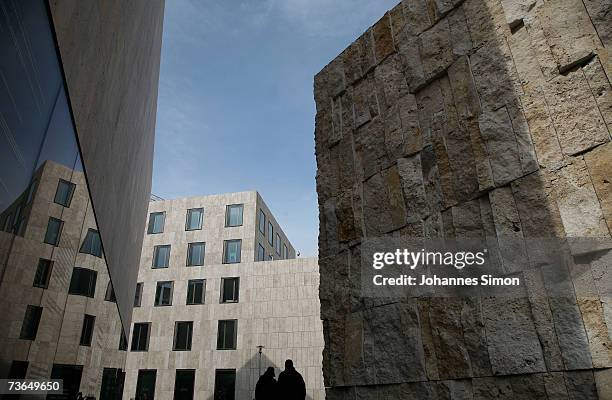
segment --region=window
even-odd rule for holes
[[[95,316],[86,314],[84,316],[80,341],[80,346],[91,346],[92,339],[94,326],[95,322]]]
[[[195,369],[177,369],[175,377],[174,396],[174,400],[194,400],[195,375]]]
[[[214,400],[234,400],[235,396],[236,370],[234,369],[215,369],[214,396]]]
[[[68,294],[76,295],[80,295],[93,298],[95,294],[95,289],[97,277],[97,272],[86,268],[75,267],[73,270]]]
[[[241,259],[241,239],[231,240],[224,241],[223,258],[223,263],[239,263]]]
[[[193,209],[187,209],[186,225],[185,230],[189,231],[190,230],[198,230],[202,229],[203,215],[203,208],[197,208]]]
[[[197,279],[188,281],[187,296],[186,304],[189,305],[204,304],[205,283],[205,279]]]
[[[258,250],[257,257],[257,261],[265,261],[265,251],[264,247],[260,244],[258,244]]]
[[[134,301],[134,307],[141,307],[142,294],[143,290],[143,284],[142,282],[138,282],[136,286]]]
[[[221,283],[221,303],[234,303],[238,302],[239,298],[239,278],[235,277],[236,278],[222,278]]]
[[[169,245],[159,245],[154,247],[153,264],[153,268],[167,268],[169,265],[169,261],[171,246]]]
[[[265,237],[266,218],[266,216],[263,210],[260,209],[259,218],[259,230]]]
[[[29,361],[12,360],[11,364],[7,378],[10,379],[26,379],[27,370],[29,365]],[[10,398],[8,395],[4,398]],[[19,395],[15,395],[17,399]]]
[[[85,239],[84,239],[79,251],[81,253],[89,254],[102,258],[102,246],[99,231],[94,229],[88,229]]]
[[[69,182],[62,179],[59,179],[58,185],[55,193],[54,202],[61,205],[65,207],[69,207],[71,202],[75,187],[75,184]]]
[[[237,329],[237,320],[220,320],[218,323],[218,331],[217,346],[217,350],[232,350],[236,349]]]
[[[157,285],[155,297],[155,306],[166,306],[171,305],[172,301],[173,282],[169,281],[159,282],[158,281]]]
[[[116,302],[116,298],[114,290],[111,281],[109,281],[107,287],[105,295],[105,301]]]
[[[152,234],[163,233],[164,228],[165,216],[165,212],[156,212],[150,214],[149,223],[147,233]]]
[[[205,242],[198,242],[194,243],[188,243],[187,260],[187,266],[200,266],[204,265],[205,246]]]
[[[120,335],[120,340],[118,350],[123,351],[127,351],[128,346],[127,339],[122,328]]]
[[[63,225],[63,221],[52,217],[50,217],[48,223],[47,228],[44,239],[44,243],[50,244],[56,246],[59,242]]]
[[[226,208],[226,227],[242,226],[243,222],[243,204],[237,204],[235,205],[228,205]]]
[[[191,350],[192,340],[193,326],[193,322],[176,322],[175,327],[173,349],[175,351],[187,351]]]
[[[288,248],[286,244],[283,244],[283,259],[288,259]]]
[[[269,244],[273,246],[274,244],[274,231],[273,224],[270,222],[268,222],[268,240]]]
[[[51,273],[53,263],[51,260],[43,259],[39,259],[38,265],[34,279],[33,286],[43,288],[47,288],[48,286],[49,280]]]
[[[135,323],[133,328],[131,348],[131,351],[148,351],[148,343],[149,339],[150,323]]]
[[[281,244],[282,244],[280,235],[277,232],[276,237],[275,249],[277,254],[277,255],[281,256]]]
[[[34,193],[35,195],[38,185],[38,180],[34,180],[30,185],[28,189],[28,193],[26,201],[28,205],[29,204],[30,204],[34,198]]]
[[[30,305],[27,305],[26,311],[22,325],[20,336],[21,339],[30,340],[34,340],[36,337],[42,313],[42,307]]]

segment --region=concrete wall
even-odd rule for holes
[[[116,283],[115,288],[120,311],[125,325],[129,327],[132,302],[148,201],[150,197],[156,108],[164,6],[164,0],[110,1],[48,0],[66,79],[84,164],[103,241],[110,274]]]
[[[328,399],[418,398],[423,399],[561,398],[610,399],[612,374],[612,329],[610,229],[612,225],[610,194],[612,108],[609,1],[551,1],[477,0],[453,1],[413,0],[399,3],[315,76],[317,181],[320,215],[319,251],[321,279],[321,311],[325,334],[324,369]],[[470,237],[501,242],[507,236],[520,245],[500,256],[504,266],[513,265],[528,287],[522,295],[504,299],[466,298],[438,298],[364,299],[360,290],[361,246],[365,239],[377,237]],[[599,250],[545,270],[528,273],[534,240],[541,237],[607,239]],[[565,296],[553,296],[550,290],[560,281],[570,282]],[[581,252],[572,246],[572,256]]]

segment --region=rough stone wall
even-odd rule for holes
[[[413,399],[612,399],[612,253],[605,248],[575,257],[567,269],[553,268],[521,273],[528,284],[524,295],[511,298],[411,298],[389,301],[366,299],[360,295],[360,245],[368,237],[475,237],[495,240],[504,235],[526,244],[501,255],[503,263],[529,264],[529,239],[554,236],[564,238],[609,237],[612,226],[612,146],[610,134],[612,130],[612,6],[609,0],[413,0],[399,3],[315,76],[317,183],[320,213],[319,258],[321,278],[320,295],[325,338],[324,373],[328,399],[402,398]],[[549,289],[561,278],[569,279],[568,296],[550,296]]]

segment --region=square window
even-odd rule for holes
[[[97,277],[97,272],[86,268],[75,267],[73,270],[69,289],[68,293],[72,295],[80,295],[92,298],[94,297]]]
[[[260,244],[258,244],[258,250],[257,257],[257,261],[265,261],[265,251],[264,247]]]
[[[265,236],[266,220],[266,216],[263,210],[260,209],[259,218],[259,230],[261,234]]]
[[[65,207],[69,207],[71,202],[75,187],[75,184],[62,179],[59,179],[58,185],[56,191],[54,198],[54,202],[61,205]]]
[[[163,233],[164,229],[165,217],[165,212],[157,212],[153,213],[150,213],[149,223],[147,233],[150,234],[154,234]]]
[[[34,279],[33,286],[47,289],[51,273],[53,263],[51,260],[43,259],[39,259],[38,265]]]
[[[274,228],[272,223],[270,222],[268,222],[268,241],[271,246],[275,245],[274,244]]]
[[[205,247],[205,242],[198,242],[194,243],[188,243],[187,260],[187,266],[200,266],[204,265]]]
[[[135,323],[133,328],[131,348],[131,351],[148,351],[149,333],[151,324],[147,322],[148,323]]]
[[[218,323],[218,331],[217,346],[217,350],[236,350],[237,334],[237,320],[219,320]]]
[[[26,311],[22,325],[20,334],[20,338],[27,340],[35,340],[41,317],[43,308],[38,306],[28,305]]]
[[[80,341],[80,346],[91,346],[94,326],[95,322],[95,316],[86,314],[84,316]]]
[[[187,351],[191,350],[192,340],[193,326],[193,322],[189,321],[190,322],[176,322],[175,325],[173,348],[174,351]]]
[[[237,204],[235,205],[228,205],[226,208],[226,227],[242,226],[243,222],[243,204]]]
[[[167,268],[169,265],[169,261],[171,246],[169,245],[159,245],[154,247],[153,264],[153,268]]]
[[[59,242],[63,225],[63,221],[57,218],[49,217],[48,223],[44,239],[44,242],[51,245],[57,246]]]
[[[107,285],[107,288],[105,294],[105,301],[116,302],[116,298],[114,290],[111,281],[109,281]]]
[[[235,277],[231,278],[221,278],[221,303],[235,303],[239,301],[239,278]]]
[[[187,209],[186,225],[185,230],[189,231],[190,230],[198,230],[202,229],[203,217],[203,208],[197,208],[193,209]]]
[[[94,229],[88,229],[85,239],[83,241],[79,251],[81,253],[90,254],[95,256],[101,258],[103,253],[102,250],[102,246],[99,231]]]
[[[205,279],[196,279],[194,280],[189,280],[187,290],[187,297],[186,304],[189,305],[204,304],[205,283]]]
[[[134,307],[141,307],[142,294],[143,290],[143,284],[142,282],[138,282],[136,286],[134,301]]]
[[[173,282],[169,281],[159,282],[157,284],[155,298],[155,306],[168,306],[172,304],[172,300]]]
[[[230,240],[224,241],[223,259],[223,263],[229,264],[230,263],[240,263],[241,259],[241,240],[240,239],[236,240]]]

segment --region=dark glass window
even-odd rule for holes
[[[196,208],[187,210],[186,225],[186,230],[198,230],[202,229],[203,215],[203,208]]]
[[[150,328],[150,323],[135,323],[133,329],[131,348],[131,351],[148,351],[149,332]]]
[[[189,280],[187,290],[187,298],[186,303],[187,305],[204,304],[205,283],[205,279],[196,279],[194,280]]]
[[[142,298],[143,284],[142,282],[138,282],[136,286],[134,302],[134,307],[140,307]]]
[[[236,382],[236,369],[216,369],[215,372],[214,395],[214,400],[235,400]]]
[[[204,265],[205,247],[205,242],[198,242],[194,243],[188,243],[187,260],[187,266],[200,266]]]
[[[274,228],[272,223],[270,222],[268,222],[268,240],[269,244],[273,246],[274,242]]]
[[[263,210],[260,209],[259,218],[259,230],[265,237],[266,218],[266,216]]]
[[[150,214],[149,223],[147,233],[152,234],[162,233],[164,231],[165,213],[163,212],[156,212]]]
[[[237,329],[237,320],[219,320],[218,323],[218,331],[217,346],[217,350],[232,350],[236,349]]]
[[[86,268],[75,267],[73,270],[69,290],[69,294],[76,295],[80,295],[93,298],[95,294],[95,289],[97,277],[97,272]]]
[[[43,308],[38,306],[28,305],[26,311],[22,325],[20,336],[21,339],[34,340],[36,337],[42,313]]]
[[[105,301],[116,302],[116,298],[114,290],[111,281],[108,282],[110,283],[108,283],[105,295]]]
[[[288,248],[286,244],[283,244],[283,257],[284,259],[288,259]]]
[[[37,287],[46,288],[48,287],[49,280],[51,273],[53,263],[51,260],[43,259],[39,259],[38,265],[34,279],[33,286]]]
[[[13,360],[7,377],[9,379],[26,379],[27,370],[29,365],[28,361]],[[10,397],[7,394],[6,398]],[[14,396],[19,396],[18,394]],[[14,397],[17,398],[19,397]]]
[[[226,227],[241,226],[243,223],[243,204],[237,204],[235,205],[228,205],[226,208]]]
[[[231,278],[222,278],[221,283],[221,303],[233,303],[238,302],[239,298],[239,278],[235,277]]]
[[[79,251],[81,253],[89,254],[102,258],[102,246],[99,231],[94,229],[89,229],[83,241]]]
[[[258,244],[258,250],[257,257],[257,261],[265,261],[265,251],[264,247],[260,244]]]
[[[224,241],[223,263],[240,263],[241,259],[241,240],[239,239],[237,240],[230,240]]]
[[[277,232],[276,237],[275,249],[278,256],[282,255],[281,254],[281,246],[282,244],[281,237]]]
[[[55,193],[54,202],[61,205],[65,207],[69,207],[71,202],[75,187],[75,184],[64,180],[63,179],[59,179],[58,185]]]
[[[63,225],[63,221],[56,218],[50,217],[48,223],[44,239],[45,243],[57,246],[59,242]]]
[[[173,349],[175,351],[187,351],[191,350],[192,340],[193,326],[193,322],[176,322],[175,327]]]
[[[169,261],[171,246],[169,245],[159,245],[154,247],[153,264],[153,268],[167,268],[169,265]]]
[[[162,282],[158,282],[157,284],[155,298],[155,306],[167,306],[172,304],[172,298],[173,282],[169,281]]]
[[[124,333],[122,328],[120,335],[120,340],[118,350],[123,351],[127,351],[128,345],[127,339],[125,334]]]
[[[91,346],[92,339],[93,335],[93,331],[96,317],[92,315],[85,314],[84,317],[80,341],[80,346]]]

